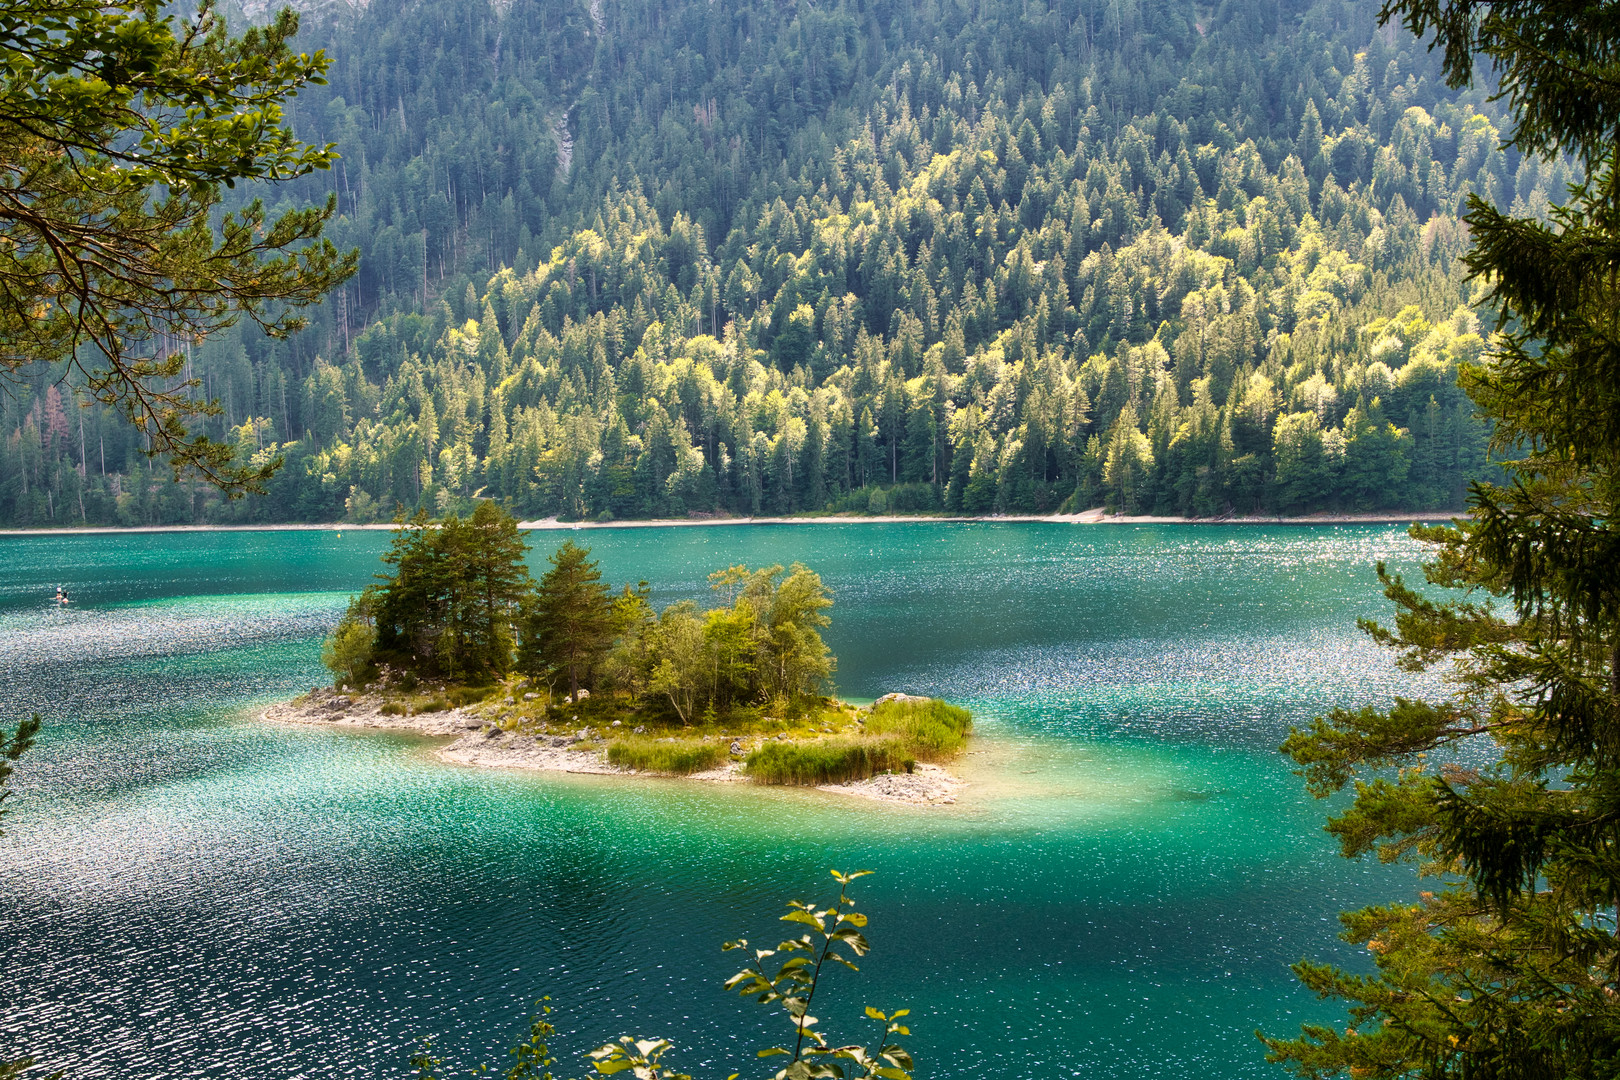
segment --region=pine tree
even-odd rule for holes
[[[468,586],[463,618],[467,625],[468,665],[483,672],[502,676],[510,669],[515,641],[513,630],[522,603],[532,590],[532,580],[526,565],[527,545],[518,533],[516,519],[490,501],[482,501],[462,526]]]
[[[598,564],[588,559],[589,551],[568,540],[550,557],[551,569],[542,577],[524,621],[519,649],[519,665],[527,673],[544,676],[567,674],[570,702],[577,702],[582,681],[606,655],[615,637],[614,607],[609,588],[602,580]]]
[[[525,545],[517,533],[515,519],[490,503],[484,501],[465,522],[454,515],[434,521],[421,512],[409,522],[401,522],[384,560],[395,572],[383,576],[374,598],[370,591],[356,600],[375,613],[375,659],[418,672],[477,683],[500,675],[511,669],[512,627],[529,587]],[[354,603],[340,629],[358,617]],[[349,656],[344,670],[357,670],[353,656]]]
[[[8,734],[0,728],[0,818],[10,809],[3,805],[12,794],[8,786],[16,762],[33,745],[41,726],[40,716],[36,715],[27,720],[20,721],[15,729]]]
[[[0,155],[8,180],[0,208],[0,371],[13,375],[54,362],[73,366],[96,399],[120,411],[146,437],[148,454],[160,454],[233,493],[261,490],[278,462],[252,467],[232,461],[232,447],[187,427],[219,411],[196,391],[174,341],[197,339],[247,318],[277,338],[305,325],[300,312],[356,271],[358,252],[342,253],[321,236],[337,205],[289,210],[272,219],[258,200],[221,213],[224,191],[241,180],[289,181],[332,165],[333,147],[302,144],[283,122],[281,103],[323,80],[328,58],[291,52],[299,18],[290,8],[234,40],[209,0],[191,18],[177,16],[155,0],[95,4],[77,0],[8,0],[0,52]]]
[[[1470,200],[1468,271],[1490,287],[1499,322],[1497,345],[1484,361],[1464,368],[1463,386],[1494,425],[1493,450],[1507,457],[1508,484],[1473,486],[1470,518],[1447,528],[1413,529],[1437,551],[1424,573],[1428,584],[1465,590],[1461,599],[1432,600],[1380,567],[1386,596],[1397,605],[1394,629],[1365,624],[1375,640],[1399,650],[1401,667],[1416,671],[1450,661],[1457,691],[1438,702],[1399,700],[1391,710],[1336,711],[1285,743],[1315,794],[1328,795],[1355,781],[1356,802],[1329,824],[1348,856],[1412,857],[1439,882],[1418,899],[1346,914],[1344,937],[1371,950],[1379,972],[1370,978],[1307,962],[1295,968],[1309,988],[1351,1003],[1347,1030],[1310,1024],[1298,1040],[1267,1040],[1272,1056],[1302,1076],[1525,1078],[1615,1076],[1620,1051],[1620,566],[1620,96],[1613,89],[1613,60],[1620,38],[1612,3],[1477,5],[1466,0],[1405,0],[1390,7],[1418,35],[1434,32],[1453,82],[1467,81],[1482,53],[1518,115],[1511,141],[1524,153],[1575,155],[1588,176],[1549,224],[1503,214],[1476,197]],[[1477,768],[1452,760],[1452,746],[1492,744],[1495,759]],[[1360,779],[1358,772],[1392,767],[1399,772]],[[1501,612],[1481,596],[1507,602]]]

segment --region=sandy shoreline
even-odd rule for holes
[[[404,716],[382,715],[380,699],[368,695],[353,703],[347,696],[325,691],[264,708],[261,719],[274,723],[332,726],[410,732],[451,740],[436,749],[436,756],[445,763],[490,768],[513,768],[566,773],[685,780],[714,783],[748,783],[738,760],[710,771],[683,776],[626,769],[610,764],[605,757],[606,741],[587,728],[571,735],[551,734],[534,735],[505,730],[484,717],[463,709]],[[822,785],[815,790],[889,803],[920,806],[953,804],[965,783],[940,766],[919,763],[913,773],[876,776],[850,784]]]
[[[1307,526],[1351,524],[1374,524],[1445,523],[1466,511],[1442,511],[1414,514],[1328,514],[1294,517],[1246,517],[1190,518],[1144,515],[1111,515],[1097,509],[1074,515],[937,516],[919,515],[696,518],[566,522],[552,518],[523,521],[517,527],[532,531],[719,526],[953,523],[1039,523],[1085,525],[1264,525]],[[302,524],[115,526],[16,529],[0,529],[0,536],[88,535],[187,532],[359,531],[392,531],[394,524],[306,523]]]

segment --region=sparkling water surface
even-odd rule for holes
[[[1277,1075],[1254,1036],[1336,1014],[1297,987],[1286,967],[1303,956],[1361,962],[1336,936],[1338,910],[1412,892],[1409,871],[1344,862],[1320,827],[1328,807],[1309,798],[1275,749],[1289,727],[1333,706],[1380,702],[1415,687],[1354,629],[1355,617],[1384,614],[1372,568],[1380,558],[1410,570],[1421,553],[1399,527],[856,524],[620,529],[528,533],[535,566],[568,535],[590,546],[612,582],[648,580],[658,602],[706,596],[708,573],[732,563],[807,562],[832,588],[838,690],[860,699],[895,690],[946,695],[974,708],[981,737],[959,769],[972,784],[955,807],[901,808],[813,792],[474,769],[439,764],[429,738],[267,725],[257,708],[323,681],[318,641],[378,565],[388,534],[355,530],[0,537],[0,719],[41,712],[48,730],[18,771],[0,850],[0,1059],[29,1052],[72,1077],[405,1076],[414,1038],[433,1036],[437,1055],[500,1069],[537,996],[552,995],[561,1077],[587,1074],[577,1054],[621,1033],[671,1036],[677,1066],[700,1077],[770,1076],[776,1065],[752,1054],[787,1031],[778,1015],[720,990],[739,958],[718,945],[739,935],[774,944],[783,900],[831,895],[827,867],[877,869],[857,886],[875,948],[858,973],[836,972],[814,1009],[835,1038],[863,1038],[861,1006],[910,1007],[919,1077],[1257,1077]],[[74,598],[66,609],[49,602],[58,583]]]

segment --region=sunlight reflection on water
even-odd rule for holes
[[[1415,548],[1397,529],[856,526],[604,531],[587,535],[611,581],[650,579],[660,597],[704,596],[706,573],[730,562],[809,561],[837,592],[832,643],[846,693],[927,690],[970,700],[986,733],[960,768],[973,785],[958,806],[929,812],[867,805],[820,793],[534,775],[440,766],[422,738],[264,725],[253,709],[318,681],[318,639],[375,568],[379,534],[201,534],[1,540],[12,576],[0,586],[0,716],[41,709],[52,725],[23,770],[0,854],[1,1053],[29,1050],[76,1077],[401,1074],[411,1038],[433,1033],[446,1051],[498,1062],[537,992],[558,997],[560,1045],[579,1050],[626,1030],[677,1034],[686,1070],[746,1068],[766,1017],[717,989],[734,966],[716,944],[741,933],[768,934],[781,899],[821,888],[827,865],[878,867],[863,893],[878,951],[827,1015],[840,1023],[865,1004],[914,1007],[915,1049],[928,1077],[1081,1072],[1100,1077],[1269,1076],[1250,1032],[1322,1014],[1285,971],[1300,955],[1347,956],[1334,938],[1337,909],[1407,888],[1402,870],[1342,864],[1321,829],[1322,813],[1273,751],[1286,728],[1331,705],[1377,701],[1408,682],[1352,628],[1355,616],[1380,613],[1370,566],[1382,557],[1410,564]],[[60,574],[79,602],[65,611],[41,599]],[[537,563],[562,534],[534,534]]]

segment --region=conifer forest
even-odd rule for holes
[[[282,208],[338,199],[327,236],[360,254],[359,271],[311,312],[309,328],[278,341],[247,325],[172,345],[219,412],[204,428],[248,465],[282,460],[265,496],[233,501],[147,457],[142,434],[64,371],[30,368],[0,394],[0,523],[15,526],[388,520],[400,512],[463,513],[489,498],[520,518],[612,519],[819,512],[1042,514],[1089,509],[1182,516],[1461,510],[1469,481],[1491,476],[1486,430],[1455,376],[1486,349],[1476,290],[1457,261],[1470,239],[1458,215],[1471,192],[1514,214],[1540,216],[1580,178],[1572,165],[1503,147],[1504,109],[1484,83],[1454,91],[1424,43],[1377,20],[1377,5],[1335,0],[737,0],[374,0],[305,9],[297,47],[333,58],[327,81],[290,101],[286,116],[300,139],[337,146],[338,164],[270,191]],[[233,28],[264,13],[234,11]]]

